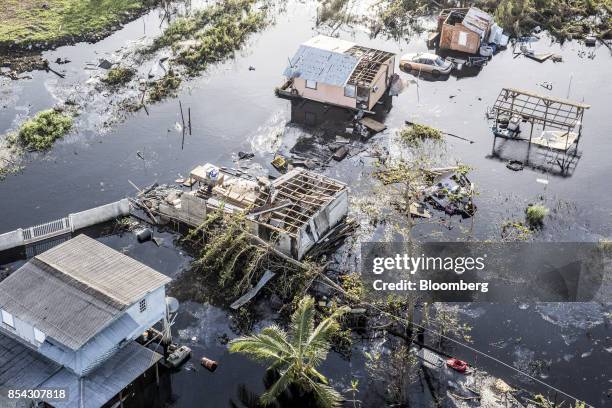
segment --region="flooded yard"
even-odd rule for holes
[[[342,248],[344,254],[358,251],[360,242],[406,239],[441,241],[501,240],[503,223],[523,219],[526,205],[539,202],[551,210],[542,229],[534,232],[531,241],[594,242],[612,237],[612,199],[610,177],[612,170],[612,123],[610,119],[612,56],[607,47],[585,48],[584,42],[568,41],[561,45],[544,35],[531,45],[534,50],[562,55],[562,62],[540,62],[513,53],[512,46],[498,52],[480,71],[432,78],[399,73],[401,77],[412,80],[405,91],[393,99],[391,110],[383,117],[387,129],[366,141],[353,141],[354,154],[340,162],[331,161],[320,171],[350,186],[349,215],[360,223],[355,237]],[[172,185],[195,167],[207,162],[278,175],[271,162],[278,152],[288,156],[296,144],[301,152],[321,148],[321,128],[291,122],[303,107],[275,96],[274,89],[282,84],[284,68],[299,44],[319,33],[330,34],[333,29],[316,25],[318,2],[294,1],[270,7],[271,23],[250,37],[231,60],[210,65],[201,75],[184,79],[175,96],[127,114],[119,102],[128,97],[138,97],[141,93],[137,79],[117,92],[98,84],[104,71],[98,67],[100,60],[133,62],[132,51],[161,33],[167,22],[163,12],[156,8],[95,44],[78,43],[42,53],[65,78],[46,71],[23,72],[17,81],[0,75],[0,136],[16,129],[26,117],[69,100],[80,106],[71,132],[46,153],[28,153],[19,161],[20,169],[0,182],[0,233],[40,223],[136,194],[132,183],[143,188],[155,182]],[[521,304],[464,303],[444,305],[457,311],[461,322],[471,326],[471,346],[597,408],[612,405],[612,304],[606,295],[587,303],[549,303]],[[165,241],[159,246],[152,242],[139,243],[131,232],[116,233],[111,226],[90,232],[104,243],[173,278],[170,294],[181,301],[179,316],[173,328],[174,340],[193,348],[192,360],[172,377],[173,407],[240,407],[241,389],[263,393],[265,367],[227,350],[227,342],[240,334],[228,303],[199,302],[184,294],[194,254],[182,241],[180,234],[167,228],[154,232]],[[477,213],[471,220],[436,212],[430,220],[416,219],[414,227],[407,233],[383,196],[383,184],[372,175],[379,169],[373,151],[388,151],[391,158],[400,155],[396,133],[408,121],[425,124],[473,141],[446,136],[440,145],[425,144],[444,165],[464,164],[470,167],[469,179],[475,184]],[[495,141],[485,115],[503,87],[526,89],[591,105],[584,117],[579,159],[571,175],[560,176],[527,167],[518,172],[506,168],[507,160],[524,160],[528,144],[502,139]],[[354,378],[359,380],[359,397],[366,408],[386,405],[380,384],[368,369],[366,352],[386,348],[383,339],[354,334],[350,357],[333,352],[320,368],[337,390],[346,391]],[[443,345],[446,351],[479,367],[517,387],[554,397],[555,391],[469,349],[449,343]],[[372,38],[366,29],[357,24],[333,31],[343,39],[399,54],[427,51],[425,32],[398,41],[380,36]],[[279,319],[278,310],[260,298],[254,332]],[[136,67],[139,76],[161,76],[165,71],[162,53]],[[183,135],[180,104],[191,112],[191,134]],[[218,370],[211,374],[197,363],[204,356],[220,362]],[[429,406],[434,402],[414,391],[414,406]],[[355,256],[344,256],[346,270],[359,270]],[[14,270],[26,260],[0,260],[0,265]],[[239,151],[255,153],[253,159],[237,161]],[[191,1],[190,8],[207,8],[210,3]],[[555,157],[544,157],[543,163],[555,165]],[[71,61],[65,64],[52,63],[60,58]]]

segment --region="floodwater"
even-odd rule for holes
[[[256,155],[249,167],[275,174],[269,163],[277,149],[288,151],[296,141],[311,140],[313,131],[290,123],[290,102],[275,97],[273,90],[282,80],[282,71],[299,44],[315,34],[316,3],[291,3],[275,18],[275,24],[258,34],[230,61],[212,67],[200,77],[183,83],[179,96],[185,110],[190,107],[193,133],[182,140],[176,125],[180,120],[178,99],[172,98],[126,117],[113,124],[113,96],[97,91],[89,78],[101,74],[86,64],[121,54],[127,43],[158,34],[161,13],[155,10],[99,43],[68,46],[44,53],[49,61],[67,57],[71,63],[53,67],[66,73],[65,80],[46,72],[29,73],[30,78],[13,81],[0,77],[0,135],[15,128],[23,118],[69,97],[83,103],[85,108],[77,120],[77,131],[61,141],[48,154],[29,157],[23,171],[0,182],[0,232],[32,225],[132,195],[135,191],[128,180],[142,187],[154,182],[169,183],[205,161],[232,167],[238,151],[253,151]],[[563,55],[563,63],[538,62],[522,57],[515,58],[511,49],[500,52],[476,75],[433,81],[421,78],[393,101],[393,107],[385,119],[388,130],[370,139],[366,145],[394,146],[388,141],[405,120],[428,124],[476,141],[472,144],[448,137],[444,150],[449,165],[456,159],[475,168],[469,175],[479,191],[472,235],[477,240],[499,239],[502,221],[522,218],[525,205],[541,200],[552,210],[545,227],[534,239],[550,241],[593,241],[612,236],[612,199],[609,176],[612,171],[612,123],[609,119],[612,84],[607,78],[612,66],[610,51],[604,47],[586,49],[576,41],[560,46],[543,39],[531,45],[538,52],[555,52]],[[461,319],[472,326],[473,346],[597,407],[611,405],[612,334],[609,298],[586,304],[495,305],[491,304],[458,305]],[[504,162],[491,158],[493,137],[483,114],[492,105],[501,87],[518,87],[588,103],[580,146],[582,155],[571,177],[562,177],[527,168],[517,173],[507,169]],[[184,299],[174,330],[175,338],[195,350],[191,362],[173,377],[174,407],[222,407],[236,401],[240,383],[256,393],[262,392],[264,367],[237,355],[227,354],[225,342],[235,336],[232,319],[221,305],[201,304]],[[179,281],[191,258],[176,244],[177,234],[158,232],[166,240],[160,249],[153,242],[138,244],[131,233],[105,235],[99,239]],[[332,352],[322,370],[340,390],[348,388],[351,378],[359,378],[366,407],[385,404],[369,389],[361,342],[355,342],[350,361]],[[354,196],[366,197],[378,188],[371,176],[373,161],[365,152],[325,168],[325,173],[348,183]],[[338,30],[340,37],[398,53],[425,51],[424,41],[414,36],[410,42],[371,38],[358,28]],[[450,352],[505,378],[510,383],[553,396],[551,391],[493,362],[457,346]],[[454,218],[438,224],[418,224],[412,233],[417,237],[441,240],[463,239],[471,221]],[[500,153],[512,159],[523,157],[525,145],[507,143]],[[203,355],[221,363],[214,375],[197,364]],[[361,233],[362,241],[381,233],[374,228]],[[275,318],[273,311],[255,326],[264,326]],[[544,82],[553,83],[550,92],[539,85]],[[353,208],[354,216],[361,217],[360,210]],[[591,59],[584,51],[593,52]]]

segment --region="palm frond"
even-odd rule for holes
[[[272,338],[266,335],[260,334],[242,337],[232,340],[229,345],[229,351],[233,353],[238,352],[243,353],[256,360],[263,361],[271,361],[275,362],[280,361],[284,362],[288,361],[288,356],[286,348],[283,347]]]
[[[329,341],[331,337],[339,328],[337,320],[342,314],[346,313],[349,309],[348,307],[342,307],[335,311],[333,314],[322,321],[317,326],[311,333],[306,343],[306,349],[305,353],[308,358],[312,360],[314,366],[318,364],[313,362],[324,359],[330,346]]]
[[[314,317],[315,313],[314,304],[314,300],[311,296],[306,296],[302,299],[301,299],[296,310],[292,316],[291,321],[291,326],[292,342],[300,355],[302,354],[302,350],[314,327]]]
[[[336,408],[340,407],[344,399],[342,395],[333,388],[327,385],[315,382],[311,382],[310,390],[314,396],[318,407],[323,408]]]
[[[265,393],[261,395],[260,400],[263,405],[268,405],[274,402],[277,397],[284,391],[285,391],[290,384],[295,381],[295,374],[293,370],[289,369],[281,373],[279,378]]]
[[[265,335],[277,342],[279,348],[284,349],[287,353],[291,353],[295,350],[293,346],[288,340],[288,336],[286,332],[276,324],[267,327],[261,330],[260,334]]]

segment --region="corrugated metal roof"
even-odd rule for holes
[[[26,389],[59,388],[68,390],[68,399],[64,401],[47,401],[57,408],[99,408],[161,359],[161,355],[135,342],[131,342],[121,349],[90,374],[80,378],[69,370],[58,365],[45,358],[13,338],[0,333],[0,388]],[[3,395],[0,395],[0,406],[4,402]]]
[[[0,388],[5,389],[15,388],[24,389],[29,389],[36,388],[59,370],[61,366],[41,356],[33,350],[7,335],[0,333]]]
[[[0,308],[33,325],[51,338],[76,351],[99,332],[110,324],[126,308],[143,297],[148,292],[156,289],[170,281],[167,277],[140,263],[88,237],[79,236],[48,251],[31,260],[0,283]]]
[[[108,360],[90,374],[81,378],[65,369],[61,371],[41,385],[41,388],[68,388],[69,400],[62,402],[52,402],[55,408],[98,408],[102,406],[143,373],[161,359],[161,355],[133,341],[121,349]],[[83,405],[79,405],[82,400]]]
[[[168,283],[171,279],[138,261],[123,254],[85,235],[80,235],[35,257],[66,276],[72,278],[86,286],[105,296],[115,300],[126,306],[131,304],[140,299],[147,293],[159,287]]]
[[[285,76],[293,78],[297,77],[326,84],[343,87],[360,60],[353,56],[341,53],[313,47],[305,45],[301,45],[284,72]]]

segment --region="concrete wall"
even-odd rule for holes
[[[295,78],[293,87],[298,91],[299,95],[305,98],[325,103],[329,103],[352,108],[356,108],[356,99],[344,96],[344,87],[329,85],[327,84],[317,83],[317,89],[305,88],[306,81],[301,78]]]

